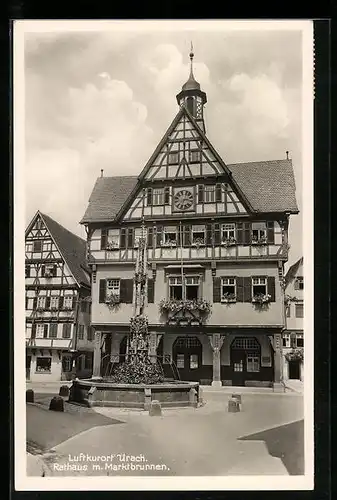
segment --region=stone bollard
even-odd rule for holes
[[[28,389],[26,392],[26,403],[30,402],[31,403],[35,402],[34,401],[34,391],[32,389]]]
[[[60,396],[56,396],[51,399],[49,407],[49,410],[61,412],[65,411],[64,410],[64,401],[62,397]]]
[[[235,393],[231,395],[232,399],[236,399],[240,405],[242,403],[241,394],[237,394]]]
[[[69,387],[66,385],[64,385],[60,387],[59,392],[59,396],[61,396],[65,397],[69,396]]]
[[[149,416],[160,416],[162,415],[161,406],[158,400],[152,400],[149,411]]]
[[[228,401],[228,412],[240,412],[240,406],[237,400],[232,398],[231,397]]]
[[[150,411],[151,403],[151,388],[145,388],[144,391],[144,410],[148,411],[149,409]]]
[[[191,388],[189,392],[189,405],[192,406],[197,406],[197,391],[193,388]]]
[[[203,394],[203,390],[199,385],[199,399],[198,397],[199,401],[198,402],[200,406],[203,406],[204,402]]]

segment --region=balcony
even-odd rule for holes
[[[54,338],[26,338],[26,347],[36,348],[55,349],[68,349],[70,348],[72,343],[72,339]]]
[[[182,326],[197,326],[203,324],[206,320],[210,313],[212,308],[211,303],[203,299],[184,300],[170,299],[163,299],[158,306],[161,314],[165,318],[168,325],[175,326],[173,325]]]

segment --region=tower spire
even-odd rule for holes
[[[193,59],[194,57],[193,44],[191,40],[191,47],[189,56],[190,58],[190,78],[194,78],[193,71]]]

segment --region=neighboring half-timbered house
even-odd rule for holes
[[[193,75],[191,54],[191,75],[177,96],[179,111],[139,176],[101,177],[97,179],[81,224],[85,225],[88,237],[89,263],[92,269],[92,324],[96,333],[95,375],[104,374],[106,366],[100,358],[117,363],[125,359],[130,318],[133,314],[134,292],[134,270],[137,252],[137,242],[141,234],[143,221],[146,231],[148,264],[147,309],[152,340],[152,351],[160,362],[167,377],[201,381],[205,383],[236,385],[276,385],[281,382],[281,344],[284,325],[284,294],[283,290],[284,264],[288,258],[288,231],[289,215],[298,213],[292,163],[290,159],[227,165],[206,136],[204,113],[206,95]]]
[[[25,239],[26,336],[26,379],[33,381],[69,380],[72,376],[85,376],[92,374],[93,338],[90,323],[91,297],[90,272],[86,264],[86,242],[63,227],[48,216],[37,212],[26,230]]]

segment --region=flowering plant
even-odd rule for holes
[[[136,272],[134,278],[136,283],[139,284],[145,285],[146,281],[146,275],[144,273],[138,272]]]
[[[293,349],[293,350],[285,354],[285,357],[287,361],[297,361],[295,360],[303,361],[304,357],[304,355],[303,348],[296,348],[298,349]]]
[[[285,295],[285,296],[284,300],[286,304],[289,304],[290,302],[294,302],[298,300],[297,297],[293,296],[293,297],[289,295]]]
[[[120,297],[119,295],[114,293],[110,293],[106,298],[106,300],[105,301],[108,306],[112,308],[119,304],[120,302]]]
[[[223,302],[235,302],[236,300],[236,294],[227,292],[222,295],[221,300]]]
[[[263,237],[258,238],[254,236],[252,238],[251,244],[254,245],[263,245],[267,244],[267,237],[265,236],[261,236]]]
[[[173,312],[177,312],[183,310],[194,311],[198,311],[204,314],[209,314],[211,310],[211,305],[208,301],[201,299],[195,299],[191,300],[185,299],[186,300],[168,299],[164,299],[160,302],[159,306],[161,313]]]
[[[118,249],[118,244],[116,242],[112,241],[108,241],[106,244],[106,250],[110,251],[113,250]]]
[[[269,303],[271,299],[271,295],[270,294],[266,294],[260,293],[261,294],[254,295],[252,301],[252,302],[260,304],[264,304]]]
[[[205,245],[205,241],[204,238],[200,238],[198,237],[193,239],[192,245],[197,247],[198,248]]]
[[[161,241],[161,246],[171,248],[173,248],[177,246],[177,241],[175,240],[167,240],[169,241],[164,242],[166,241]]]
[[[237,243],[236,239],[232,236],[231,237],[223,239],[221,243],[221,245],[226,247],[231,246],[233,246],[237,244]]]

